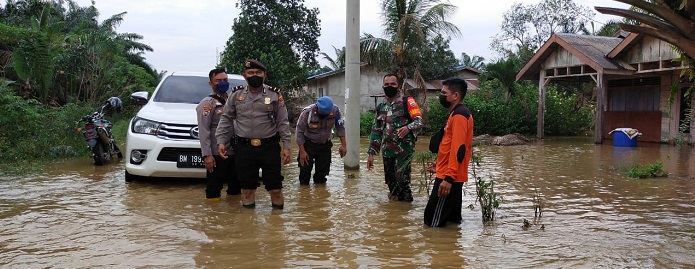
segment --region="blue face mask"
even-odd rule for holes
[[[229,90],[230,86],[229,82],[225,81],[220,81],[215,86],[215,88],[218,92],[223,93],[227,93]]]

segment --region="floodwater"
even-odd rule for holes
[[[496,180],[496,190],[505,198],[494,222],[483,225],[479,206],[463,210],[463,224],[430,229],[421,223],[427,196],[425,192],[415,193],[414,203],[388,201],[379,157],[374,171],[366,171],[366,155],[362,159],[360,171],[344,171],[342,160],[335,157],[328,183],[324,185],[298,186],[296,162],[285,166],[285,210],[272,210],[267,192],[260,187],[256,209],[243,209],[238,197],[224,197],[221,203],[208,204],[204,198],[204,185],[193,182],[124,182],[123,161],[102,167],[93,167],[88,158],[67,161],[44,168],[45,172],[37,176],[0,178],[0,268],[442,268],[695,268],[695,258],[695,155],[695,149],[643,143],[636,148],[614,148],[611,144],[594,145],[591,138],[549,138],[529,145],[508,147],[486,146],[477,149],[483,158],[476,170],[479,177]],[[631,179],[621,174],[618,168],[633,163],[644,164],[662,160],[669,178]],[[534,218],[533,198],[538,191],[544,202],[542,218]],[[475,185],[465,186],[464,206],[474,203]],[[413,182],[418,183],[418,167],[413,167]],[[427,139],[421,138],[419,148],[425,151]],[[530,220],[531,227],[522,228],[524,219]]]

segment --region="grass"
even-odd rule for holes
[[[663,162],[658,161],[656,162],[643,165],[635,165],[628,167],[627,172],[627,176],[631,178],[648,178],[667,177],[668,173],[662,169],[664,165]]]

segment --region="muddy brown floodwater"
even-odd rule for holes
[[[224,197],[222,203],[210,204],[204,200],[204,184],[188,181],[153,181],[125,183],[123,161],[100,167],[93,167],[88,158],[72,160],[45,167],[41,175],[0,178],[0,268],[391,268],[395,267],[412,268],[691,268],[695,267],[695,149],[642,143],[636,148],[615,148],[609,143],[595,146],[590,138],[550,138],[529,145],[505,147],[488,146],[478,148],[483,158],[477,172],[485,179],[493,178],[504,200],[494,223],[483,225],[478,205],[473,210],[463,209],[463,225],[429,229],[422,224],[422,214],[427,197],[425,192],[416,193],[413,204],[389,201],[379,157],[374,171],[366,171],[366,156],[362,156],[361,171],[345,171],[336,151],[327,185],[298,185],[296,161],[285,166],[285,210],[272,210],[267,192],[260,188],[256,209],[243,209],[238,197]],[[643,164],[661,160],[670,177],[651,179],[628,179],[615,168],[635,163]],[[534,218],[533,199],[536,189],[545,201],[542,218]],[[464,206],[474,203],[475,185],[465,186]],[[420,138],[419,149],[425,151],[428,138]],[[532,222],[530,227],[522,228],[524,218]],[[413,172],[413,183],[417,182],[418,173]],[[363,155],[367,143],[362,139]]]

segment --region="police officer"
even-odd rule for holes
[[[331,152],[332,144],[331,140],[333,127],[335,126],[336,132],[341,141],[341,145],[338,150],[341,158],[345,156],[346,152],[346,144],[344,123],[339,110],[338,106],[335,106],[331,98],[326,95],[317,99],[316,103],[304,108],[299,117],[296,127],[296,142],[299,148],[298,162],[300,169],[300,176],[299,174],[300,185],[308,185],[314,163],[316,164],[316,170],[313,178],[315,184],[322,184],[327,181],[326,177],[329,173],[331,160]]]
[[[232,195],[237,195],[241,193],[239,182],[237,178],[235,164],[233,156],[226,156],[232,158],[223,158],[218,155],[217,141],[215,135],[217,126],[222,114],[228,95],[229,88],[228,76],[223,69],[214,69],[209,72],[209,80],[208,84],[212,89],[212,94],[202,99],[196,108],[199,132],[199,139],[201,146],[201,150],[205,165],[207,177],[206,197],[208,201],[215,202],[219,202],[224,182],[227,182],[227,194]],[[225,143],[225,147],[229,155],[233,154],[229,143]]]
[[[419,108],[413,97],[402,97],[398,90],[398,83],[396,75],[388,74],[383,77],[383,88],[386,98],[384,102],[380,103],[376,110],[375,117],[371,131],[368,153],[367,167],[370,171],[373,166],[374,155],[378,155],[381,148],[384,148],[382,153],[385,176],[385,182],[388,186],[390,198],[408,202],[413,201],[410,185],[411,161],[416,141],[415,133],[422,127],[422,116]]]
[[[282,192],[282,185],[281,164],[287,164],[290,160],[290,151],[291,135],[289,127],[288,114],[283,98],[278,89],[264,84],[266,66],[256,60],[245,60],[243,76],[249,85],[234,87],[226,105],[216,132],[220,156],[226,155],[227,150],[224,144],[234,140],[233,148],[236,155],[236,167],[242,190],[242,206],[249,208],[255,207],[255,201],[256,189],[260,186],[258,182],[259,169],[262,169],[262,181],[271,197],[272,208],[282,209],[284,205],[284,198]],[[278,143],[282,141],[282,149]]]

